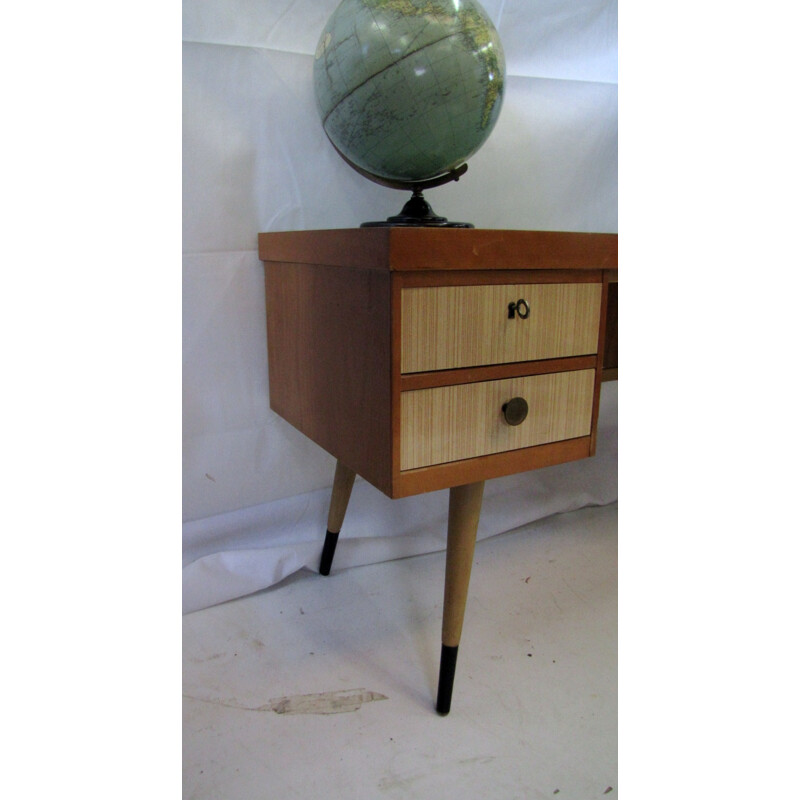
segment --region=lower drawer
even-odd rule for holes
[[[408,391],[401,393],[401,471],[589,435],[591,431],[591,424],[595,377],[595,369],[581,370]],[[511,426],[504,417],[503,406],[514,397],[521,397],[528,403],[529,412],[523,423]]]

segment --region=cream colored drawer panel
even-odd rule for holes
[[[574,371],[409,391],[401,393],[401,471],[588,435],[591,431],[591,419],[595,377],[595,370]],[[510,425],[505,421],[502,406],[514,397],[526,399],[529,409],[526,419],[520,425]]]
[[[597,352],[602,286],[597,283],[576,283],[572,284],[519,284],[409,288],[402,290],[401,371],[405,373],[593,354]],[[528,318],[508,318],[508,303],[524,299],[531,309]]]

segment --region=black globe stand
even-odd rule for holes
[[[388,218],[384,221],[363,222],[360,227],[428,227],[451,228],[474,228],[474,224],[462,222],[449,222],[447,218],[436,215],[430,205],[424,198],[421,187],[414,187],[412,196],[403,207],[400,214]]]

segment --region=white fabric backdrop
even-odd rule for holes
[[[318,35],[339,0],[184,0],[184,291],[184,610],[191,611],[264,588],[305,566],[314,568],[322,546],[334,460],[269,410],[263,274],[255,247],[258,231],[348,227],[397,213],[405,197],[361,178],[341,161],[325,138],[315,110],[311,73]],[[506,53],[508,78],[504,103],[497,127],[460,182],[425,193],[437,213],[481,227],[612,232],[617,231],[617,9],[615,0],[489,0],[483,4],[500,32]],[[488,483],[479,536],[502,532],[548,514],[616,499],[616,384],[603,385],[602,432],[597,458]],[[445,492],[392,502],[360,479],[356,484],[333,569],[444,548]]]

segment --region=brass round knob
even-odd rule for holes
[[[502,406],[502,412],[506,422],[510,425],[515,426],[521,424],[526,418],[528,414],[529,408],[525,399],[521,397],[515,397]]]

